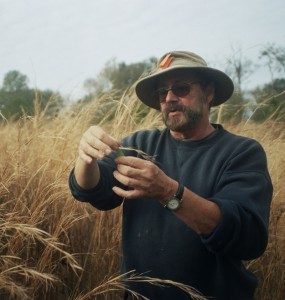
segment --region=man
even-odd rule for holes
[[[155,158],[155,162],[132,156],[117,156],[113,153],[121,144],[97,126],[92,126],[84,133],[79,146],[79,155],[75,167],[70,176],[70,188],[75,198],[82,201],[87,201],[100,210],[109,210],[123,203],[123,271],[135,270],[146,275],[180,282],[192,286],[211,299],[252,299],[257,282],[253,274],[246,269],[241,261],[256,258],[264,252],[267,244],[269,211],[272,194],[272,186],[267,167],[266,156],[260,144],[251,139],[231,134],[220,125],[209,123],[209,107],[218,105],[229,99],[233,92],[233,81],[223,72],[209,67],[201,57],[191,52],[175,51],[162,56],[154,70],[136,83],[136,91],[138,98],[148,106],[161,111],[166,126],[164,130],[139,131],[123,140],[122,145],[141,150]],[[191,299],[186,294],[173,287],[156,287],[146,284],[138,284],[131,287],[149,299]]]

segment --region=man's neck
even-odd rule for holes
[[[205,126],[205,124],[202,124],[196,128],[187,130],[188,131],[182,132],[177,132],[170,130],[170,132],[173,138],[179,140],[199,140],[203,139],[208,136],[215,131],[215,129],[212,125],[212,124],[208,122]]]

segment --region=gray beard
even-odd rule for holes
[[[181,105],[179,109],[178,110],[182,112],[183,116],[181,117],[168,118],[169,109],[166,109],[166,110],[162,112],[162,116],[164,123],[166,127],[173,131],[180,132],[186,132],[184,131],[195,129],[203,117],[203,113],[202,110],[199,110],[195,111],[188,107],[182,106]]]

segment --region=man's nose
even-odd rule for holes
[[[169,91],[168,89],[165,99],[165,101],[168,102],[178,101],[179,100],[177,96],[173,93],[171,89]]]

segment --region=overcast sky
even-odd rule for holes
[[[279,0],[179,0],[64,0],[0,0],[0,82],[2,83],[4,74],[11,70],[18,70],[29,77],[29,87],[48,88],[60,91],[65,95],[76,97],[83,92],[83,83],[85,79],[96,76],[109,59],[116,57],[118,61],[135,62],[154,56],[158,57],[170,50],[189,50],[198,53],[213,66],[222,66],[226,58],[232,55],[232,46],[236,49],[240,47],[243,51],[243,55],[258,62],[258,53],[268,42],[285,47],[285,0]],[[270,79],[260,70],[249,79],[248,85],[252,86]]]

